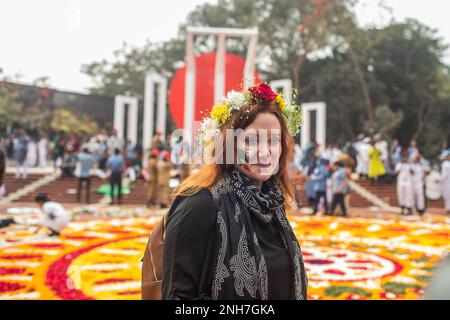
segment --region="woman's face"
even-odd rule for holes
[[[259,113],[251,124],[243,130],[245,138],[242,144],[238,143],[237,152],[243,154],[245,151],[245,163],[239,164],[235,164],[237,168],[246,175],[253,180],[256,185],[261,186],[263,182],[269,179],[272,175],[276,174],[279,168],[279,162],[282,150],[281,137],[281,127],[278,118],[274,115],[270,113]]]

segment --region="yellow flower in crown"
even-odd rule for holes
[[[283,111],[286,109],[286,103],[282,95],[283,94],[278,94],[275,100],[282,112]]]
[[[212,109],[211,114],[211,118],[223,124],[228,120],[230,113],[229,114],[229,109],[227,105],[215,105]]]

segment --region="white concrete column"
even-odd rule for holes
[[[155,126],[154,121],[154,113],[155,105],[154,107],[155,97],[155,85],[159,84],[158,94],[157,109],[156,130],[161,131],[165,139],[166,132],[166,125],[167,103],[167,79],[154,72],[148,72],[146,76],[145,88],[144,117],[143,140],[144,152],[147,156],[147,150],[151,145],[151,141],[154,134],[154,130]]]
[[[287,105],[291,105],[292,101],[292,80],[288,79],[282,79],[278,80],[275,80],[270,82],[270,86],[275,90],[278,92],[283,90],[283,95],[286,103]]]
[[[161,77],[159,80],[158,100],[157,119],[157,130],[162,132],[162,135],[165,141],[166,138],[166,124],[167,102],[167,79]]]
[[[185,136],[190,145],[192,144],[193,134],[193,130],[195,115],[195,96],[196,76],[195,59],[193,47],[193,33],[188,32],[187,36],[186,49],[186,58],[185,93],[184,116],[184,124]]]
[[[326,107],[325,103],[319,102],[321,103],[317,103],[316,124],[316,139],[323,149],[327,148],[326,147]]]
[[[254,84],[255,66],[256,54],[258,39],[258,32],[259,31],[255,30],[256,34],[252,35],[250,38],[250,40],[245,63],[244,72],[244,86],[247,88],[253,86]]]
[[[136,98],[129,98],[128,113],[128,118],[127,135],[127,139],[131,141],[133,145],[137,143],[138,121],[138,99]]]
[[[311,129],[310,125],[311,121],[310,117],[311,118],[310,112],[307,108],[302,106],[302,111],[303,121],[301,131],[301,145],[302,149],[304,149],[309,146],[310,142]]]
[[[225,70],[224,63],[225,55],[226,37],[232,37],[247,38],[250,40],[244,70],[244,86],[247,87],[254,84],[255,65],[258,35],[258,31],[256,28],[250,29],[228,28],[221,28],[199,27],[187,26],[186,53],[185,97],[184,110],[184,121],[185,137],[191,145],[193,141],[195,109],[195,79],[196,73],[195,69],[194,44],[194,35],[214,35],[219,37],[216,61],[214,95],[216,102],[224,95],[225,79]]]
[[[148,73],[146,76],[145,85],[144,110],[143,117],[144,117],[143,122],[143,148],[145,152],[150,146],[153,134],[154,126],[153,122],[154,116],[154,103],[155,93],[152,73]]]
[[[225,66],[226,44],[226,38],[225,34],[218,35],[218,40],[216,58],[215,69],[214,96],[214,100],[215,104],[218,104],[220,99],[224,96],[225,90],[225,84],[226,70]]]
[[[326,104],[322,102],[316,102],[312,103],[308,103],[302,104],[301,109],[302,107],[303,122],[301,130],[301,144],[302,148],[306,148],[311,142],[311,112],[316,110],[316,119],[315,123],[316,141],[322,148],[326,148]]]
[[[124,96],[115,96],[114,107],[114,128],[117,132],[117,137],[123,140],[124,136],[124,120],[125,112],[124,108],[125,108],[124,104],[122,102]]]

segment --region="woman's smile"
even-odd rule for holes
[[[258,163],[253,165],[256,166],[262,169],[267,169],[271,167],[272,166],[269,162],[269,164]]]

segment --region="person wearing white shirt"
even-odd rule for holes
[[[424,184],[426,173],[426,168],[420,162],[420,158],[417,153],[411,164],[413,175],[413,190],[414,200],[416,207],[417,212],[422,216],[425,212],[425,201]]]
[[[13,157],[17,164],[16,174],[15,175],[16,179],[22,178],[23,179],[27,179],[27,152],[28,148],[27,146],[29,142],[29,138],[24,129],[20,127],[18,134],[14,136],[13,141]]]
[[[446,151],[444,155],[444,161],[443,161],[441,169],[442,173],[442,185],[443,195],[445,206],[445,207],[447,214],[450,213],[450,151]]]
[[[27,146],[27,152],[26,161],[28,166],[31,167],[35,167],[37,163],[38,149],[38,145],[35,139],[34,137],[32,140],[31,138]]]
[[[416,153],[416,157],[418,157],[418,162],[422,167],[424,175],[424,185],[423,183],[424,189],[424,208],[426,211],[428,204],[428,199],[426,195],[427,193],[427,186],[426,179],[431,172],[431,167],[430,162],[426,159],[424,157],[422,152],[419,148]]]
[[[370,144],[371,138],[367,137],[360,142],[355,146],[357,150],[357,172],[362,176],[368,177],[369,163],[370,159],[369,158],[369,149],[371,148]]]
[[[413,175],[414,173],[412,167],[408,162],[408,157],[406,154],[396,166],[395,171],[397,175],[397,196],[399,204],[401,208],[401,214],[404,215],[406,209],[408,214],[411,215],[414,204],[413,189]]]
[[[117,135],[117,131],[115,128],[113,131],[113,134],[108,138],[107,143],[110,155],[114,154],[114,151],[117,149],[122,150],[124,146],[124,142],[123,139],[119,138]]]
[[[412,139],[410,143],[410,148],[409,146],[408,151],[409,159],[412,160],[413,160],[416,155],[417,151],[418,153],[417,143],[416,139]]]
[[[90,153],[94,159],[95,163],[98,163],[98,161],[100,158],[100,140],[99,135],[93,135],[89,140],[87,144],[87,147]]]
[[[294,151],[294,162],[300,166],[301,169],[301,161],[303,157],[303,151],[300,145],[299,144],[295,144]]]
[[[332,146],[330,145],[328,145],[322,153],[321,156],[322,158],[328,160],[330,162],[331,162],[332,154]]]
[[[48,141],[46,137],[44,136],[43,136],[39,139],[38,143],[38,147],[39,163],[39,167],[41,168],[45,168],[47,167],[48,147]]]
[[[334,144],[331,151],[331,161],[330,159],[331,164],[337,163],[336,162],[339,160],[343,153],[337,144]]]
[[[66,225],[68,225],[70,221],[70,218],[65,209],[60,203],[50,200],[46,194],[40,194],[36,196],[35,200],[40,206],[44,214],[44,215],[40,221],[40,226],[36,229],[35,233],[37,233],[40,229],[44,227],[50,230],[49,236],[59,236]]]
[[[381,151],[381,159],[383,163],[386,172],[386,176],[382,178],[386,179],[390,179],[391,173],[392,175],[391,168],[389,161],[389,145],[387,141],[383,139],[382,138],[381,134],[378,133],[374,135],[375,147],[379,148]]]
[[[387,141],[383,139],[382,139],[380,134],[376,134],[374,140],[375,138],[375,145],[381,149],[382,153],[382,159],[384,162],[388,160],[389,156],[389,146]]]

